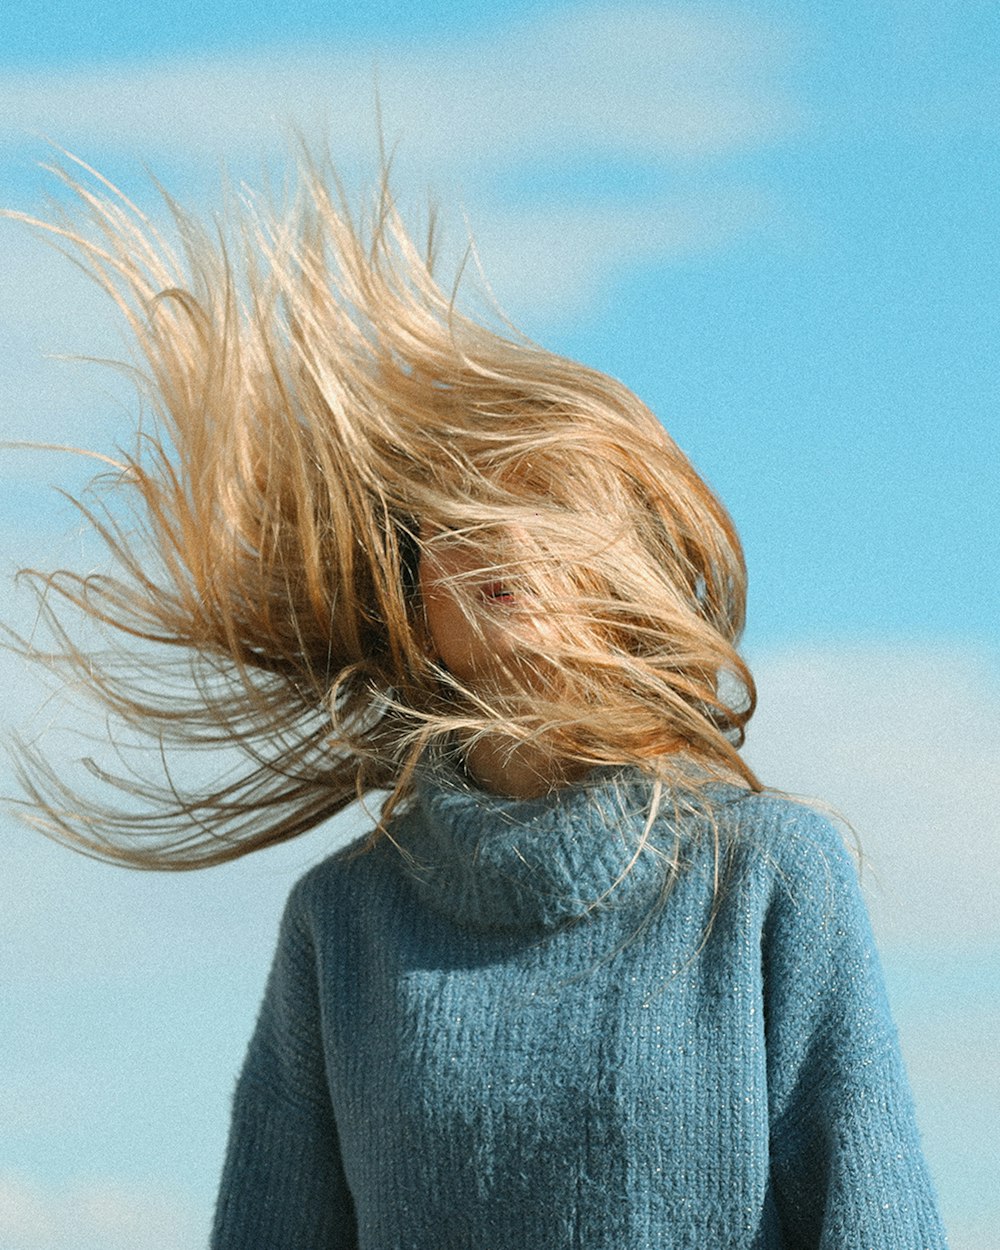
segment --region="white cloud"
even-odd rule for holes
[[[329,126],[339,149],[367,154],[373,129],[373,100],[376,75],[390,138],[400,129],[408,149],[438,168],[467,167],[472,151],[490,161],[522,161],[526,153],[562,154],[571,149],[663,156],[715,154],[758,144],[793,126],[796,111],[780,87],[778,70],[790,47],[787,33],[750,16],[635,6],[571,10],[537,17],[474,37],[381,47],[335,43],[232,55],[42,73],[8,72],[0,77],[0,136],[10,142],[41,133],[75,144],[110,144],[128,151],[217,155],[259,151],[263,139],[292,120],[307,127]]]
[[[882,644],[802,648],[757,657],[753,665],[759,684],[760,706],[749,733],[747,755],[767,783],[826,800],[846,816],[858,833],[870,871],[867,875],[874,915],[887,943],[932,948],[944,943],[1000,945],[1000,813],[995,800],[996,779],[1000,773],[1000,656],[944,645]]]
[[[567,317],[582,306],[591,307],[627,266],[716,249],[762,225],[773,216],[773,207],[756,189],[736,187],[705,194],[682,193],[636,203],[608,205],[544,206],[531,210],[485,211],[471,222],[482,274],[514,317],[532,315],[546,320]]]
[[[93,346],[95,329],[106,338],[117,324],[111,301],[68,258],[17,221],[0,219],[0,252],[3,256],[3,281],[0,285],[0,319],[6,353],[13,338],[35,351],[82,352]]]
[[[486,273],[505,309],[536,324],[582,310],[621,266],[724,246],[767,218],[773,206],[759,189],[730,184],[717,161],[774,141],[799,124],[798,112],[780,79],[792,45],[787,31],[750,16],[635,6],[568,10],[516,22],[486,34],[382,48],[346,43],[44,73],[0,72],[0,144],[19,157],[43,135],[104,164],[135,154],[160,172],[165,164],[185,171],[178,180],[205,189],[218,160],[240,173],[285,150],[291,124],[315,140],[329,137],[336,160],[351,179],[360,169],[375,173],[377,82],[387,142],[395,147],[395,185],[421,194],[428,188],[452,210],[462,205],[481,244]],[[42,341],[47,350],[80,350],[80,327],[98,323],[90,292],[79,305],[60,291],[50,299],[52,263],[7,229],[5,292],[0,294],[0,319],[18,330],[19,341]],[[538,176],[623,162],[654,172],[653,185],[669,167],[671,187],[613,203],[598,191],[538,190]],[[109,350],[93,332],[83,350]],[[45,381],[49,409],[62,396]],[[38,404],[21,406],[27,420],[38,416]],[[453,219],[456,251],[465,241]]]
[[[29,440],[107,446],[109,431],[135,403],[130,383],[118,373],[68,357],[97,356],[125,359],[129,351],[112,302],[74,264],[19,223],[0,219],[0,254],[3,258],[3,278],[0,289],[0,440]],[[31,457],[0,448],[0,478],[66,480],[66,464],[54,465],[52,457]]]
[[[80,1180],[61,1187],[45,1186],[19,1173],[0,1174],[0,1243],[9,1250],[138,1250],[189,1250],[204,1240],[204,1233],[183,1199],[155,1188],[123,1184],[109,1180]]]

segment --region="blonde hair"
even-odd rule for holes
[[[515,743],[540,737],[558,758],[580,765],[633,764],[664,785],[694,789],[714,776],[761,788],[737,751],[754,704],[754,683],[736,648],[744,619],[745,569],[738,537],[723,506],[647,408],[616,380],[467,318],[434,277],[435,231],[422,251],[411,242],[384,178],[365,213],[353,215],[331,170],[305,159],[292,208],[275,212],[235,206],[225,230],[214,236],[170,201],[182,256],[114,186],[67,179],[86,207],[89,228],[32,221],[71,247],[120,308],[145,361],[139,385],[158,422],[98,480],[100,500],[80,505],[115,559],[113,576],[29,570],[58,643],[45,660],[68,667],[121,723],[164,748],[237,746],[247,763],[235,779],[189,792],[132,776],[103,778],[143,802],[139,812],[80,797],[38,751],[22,748],[22,782],[50,832],[91,854],[138,867],[192,868],[228,860],[307,831],[369,790],[388,789],[384,818],[410,793],[415,762],[431,741],[496,733]],[[451,588],[475,629],[483,613],[474,586],[501,577],[545,627],[525,630],[502,692],[470,688],[434,659],[419,601],[417,570],[422,550],[461,548],[467,569]],[[125,640],[107,663],[73,643],[55,610],[62,601]],[[186,698],[177,694],[178,659],[189,672]]]

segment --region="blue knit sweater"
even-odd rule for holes
[[[518,801],[482,794],[439,767],[424,773],[415,803],[372,851],[337,854],[307,874],[291,894],[266,995],[238,1088],[212,1243],[216,1250],[637,1250],[821,1247],[840,1250],[936,1250],[945,1243],[915,1129],[910,1098],[855,871],[831,823],[808,808],[774,797],[715,787],[711,819],[666,801],[652,833],[661,853],[643,852],[627,874],[649,805],[649,787],[633,774],[606,772],[542,800]]]

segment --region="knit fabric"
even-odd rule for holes
[[[651,802],[647,783],[628,773],[605,772],[542,800],[512,801],[471,789],[439,763],[422,776],[416,801],[372,851],[337,854],[306,875],[291,893],[263,1006],[238,1088],[212,1243],[215,1250],[700,1250],[821,1247],[825,1250],[938,1250],[945,1242],[914,1125],[912,1107],[856,874],[835,829],[820,814],[784,799],[716,786],[709,815],[666,799],[652,832],[657,851],[635,852]]]

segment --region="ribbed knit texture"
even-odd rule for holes
[[[239,1084],[212,1245],[217,1250],[635,1250],[821,1247],[825,1250],[939,1250],[945,1243],[914,1125],[911,1102],[854,869],[829,821],[799,804],[721,787],[712,792],[717,839],[704,814],[677,815],[668,798],[653,837],[671,856],[680,830],[680,864],[646,851],[622,882],[650,803],[646,783],[633,774],[608,772],[545,799],[515,802],[468,788],[440,762],[423,775],[417,801],[372,852],[336,855],[309,873],[291,894],[265,999]],[[712,921],[717,840],[723,880],[721,902]]]

